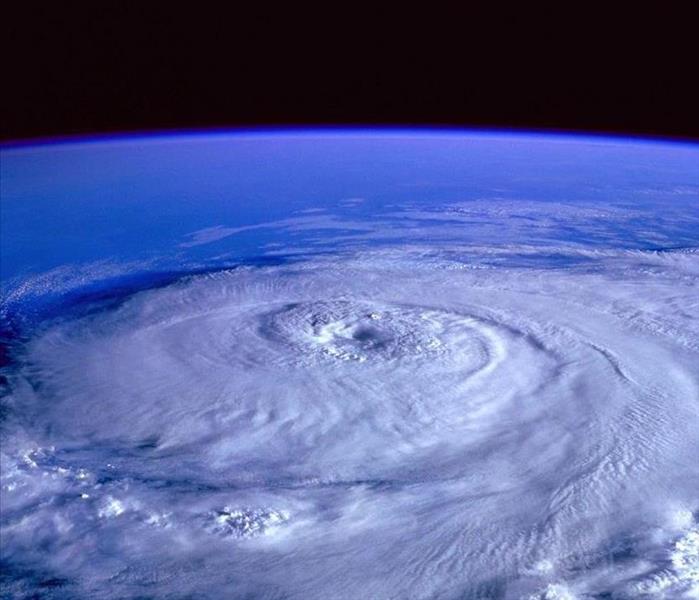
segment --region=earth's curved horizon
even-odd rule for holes
[[[437,129],[275,130],[138,135],[1,146],[0,271],[2,282],[0,317],[0,595],[9,598],[337,598],[488,599],[698,598],[699,585],[699,144],[606,136]]]

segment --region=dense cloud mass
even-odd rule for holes
[[[156,599],[664,600],[699,597],[699,150],[690,145],[542,136],[398,132],[167,136],[3,150],[0,255],[3,284],[0,306],[0,591],[1,598]]]
[[[11,415],[5,423],[2,453],[3,557],[12,568],[5,592],[20,597],[39,587],[44,596],[294,598],[695,598],[699,588],[698,404],[699,308],[695,295],[699,264],[693,251],[567,250],[551,261],[551,248],[442,249],[402,246],[186,276],[171,284],[131,293],[111,307],[49,322],[25,345],[22,366],[12,377]]]

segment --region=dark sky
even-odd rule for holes
[[[91,10],[65,9],[71,3],[47,3],[6,10],[3,16],[3,139],[119,131],[228,126],[361,124],[490,126],[594,131],[699,138],[699,92],[696,84],[699,47],[689,16],[676,15],[591,13],[573,5],[543,16],[505,10],[441,13],[426,6],[411,14],[374,9],[361,14],[348,6],[310,15],[274,9],[218,13],[197,2],[177,14],[164,2],[91,2]]]

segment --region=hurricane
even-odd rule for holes
[[[12,277],[4,281],[2,319],[6,352],[1,412],[3,598],[364,598],[553,600],[699,597],[699,150],[696,146],[545,137],[320,134],[316,137],[186,138],[5,150],[9,193],[3,202]],[[18,204],[40,169],[70,168],[66,155],[117,154],[126,172],[135,164],[167,164],[188,144],[220,166],[205,150],[237,149],[272,161],[281,172],[330,148],[328,182],[347,178],[360,189],[356,155],[386,156],[392,193],[377,204],[345,187],[320,206],[313,194],[331,184],[296,174],[273,189],[309,189],[310,202],[264,219],[234,219],[204,205],[165,250],[74,257],[65,245],[40,268],[22,263],[21,239],[35,230]],[[478,181],[473,164],[483,156],[506,162]],[[190,205],[180,198],[173,202],[158,200],[156,209],[187,214]],[[101,243],[120,226],[117,218],[91,233]],[[449,180],[420,166],[421,158],[454,171]],[[235,189],[251,190],[246,174],[235,174]],[[99,193],[102,174],[89,184],[88,195]],[[604,177],[588,179],[604,158]],[[109,203],[85,209],[111,212]]]

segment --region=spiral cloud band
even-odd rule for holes
[[[206,573],[208,584],[263,597],[452,597],[575,597],[576,590],[613,591],[622,598],[696,591],[699,543],[695,517],[699,472],[696,465],[698,314],[694,283],[699,272],[694,253],[610,252],[574,267],[509,268],[481,265],[470,257],[411,248],[265,267],[241,268],[186,278],[172,285],[135,293],[114,309],[51,325],[31,341],[14,403],[25,415],[33,436],[4,444],[3,504],[10,517],[3,533],[9,548],[30,555],[49,551],[55,572],[78,574],[84,586],[97,585],[105,572],[115,590],[157,587],[198,590],[191,573]],[[106,564],[115,550],[130,557],[120,570]]]

